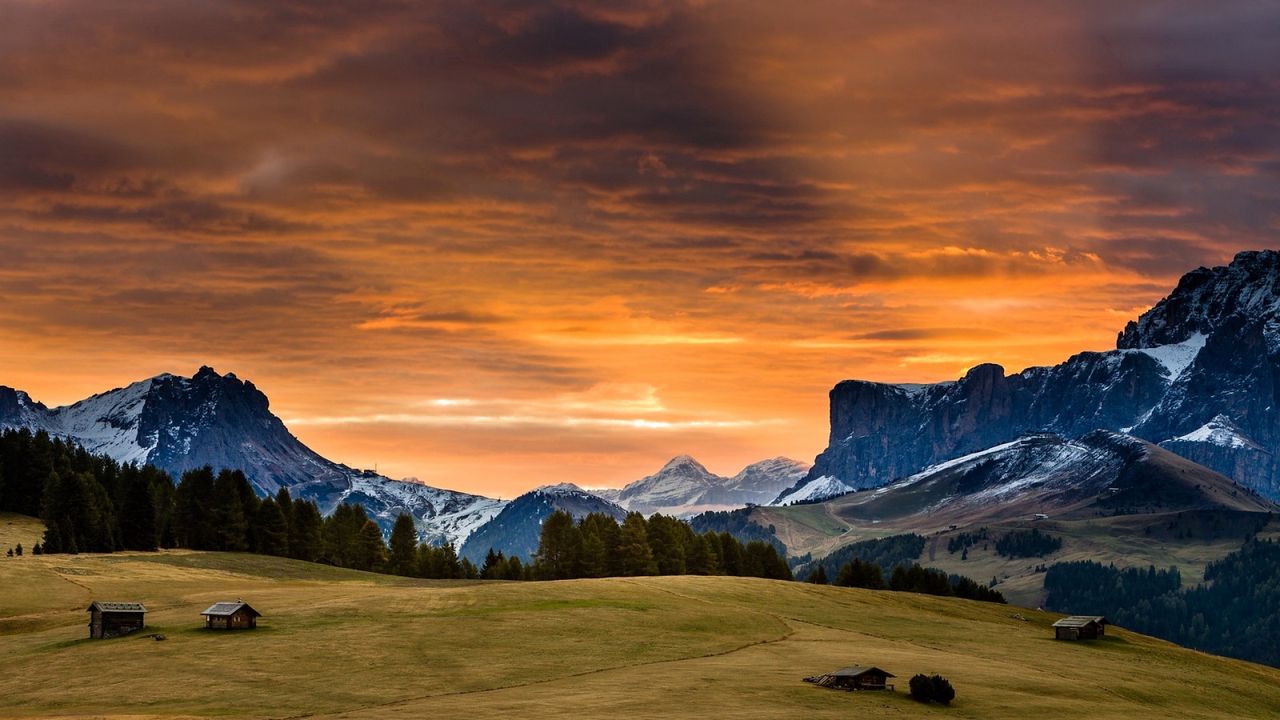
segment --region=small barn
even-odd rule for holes
[[[1088,640],[1103,637],[1108,620],[1102,616],[1069,616],[1054,623],[1056,640]]]
[[[145,625],[145,616],[146,610],[141,602],[118,602],[94,601],[86,610],[90,613],[89,636],[93,639],[103,639],[125,635],[142,629]]]
[[[256,629],[256,620],[262,615],[244,601],[236,601],[225,601],[215,603],[202,613],[205,620],[205,629],[231,630],[238,629]]]
[[[845,690],[892,690],[894,685],[886,683],[888,679],[896,676],[876,667],[870,666],[852,666],[814,677],[805,678],[806,682],[811,682],[823,687]]]

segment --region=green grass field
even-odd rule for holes
[[[175,551],[164,553],[0,558],[0,717],[261,717],[434,718],[645,717],[787,718],[910,717],[1003,718],[1270,717],[1280,708],[1280,670],[1204,655],[1119,630],[1107,641],[1077,644],[1052,641],[1051,614],[967,601],[750,579],[681,577],[528,583],[454,583],[400,579],[259,556]],[[85,608],[91,599],[145,601],[150,629],[168,636],[163,643],[137,635],[113,640],[87,640]],[[800,678],[854,663],[877,664],[900,676],[896,693],[843,693],[809,686]],[[229,634],[203,631],[198,613],[214,600],[244,598],[265,614],[258,631]],[[919,706],[904,693],[908,676],[920,671],[942,673],[953,681],[959,696],[951,708]]]

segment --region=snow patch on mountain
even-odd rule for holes
[[[1206,337],[1203,333],[1195,332],[1187,339],[1182,342],[1144,348],[1119,350],[1120,353],[1142,353],[1156,360],[1166,369],[1170,380],[1176,380],[1194,360],[1206,343]]]
[[[831,475],[825,475],[809,481],[797,488],[783,494],[770,504],[777,506],[783,506],[821,501],[849,493],[855,490]]]
[[[75,441],[92,453],[107,455],[122,463],[146,463],[159,442],[157,437],[140,437],[140,419],[153,383],[149,378],[123,388],[96,395],[68,406],[58,408],[50,412],[44,427],[50,434]]]
[[[1257,444],[1243,435],[1230,419],[1220,414],[1194,431],[1172,439],[1171,442],[1206,443],[1222,447],[1239,449],[1248,448],[1259,448]]]

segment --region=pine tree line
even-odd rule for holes
[[[1004,604],[1006,600],[1001,593],[964,576],[954,574],[950,575],[938,569],[923,567],[917,563],[896,566],[886,582],[880,563],[855,557],[844,564],[840,569],[833,584],[838,586],[948,596]],[[827,583],[827,578],[824,565],[819,564],[805,581],[815,583]]]
[[[792,575],[785,559],[772,544],[763,540],[740,541],[727,531],[696,533],[690,523],[657,513],[647,519],[637,511],[627,514],[621,523],[607,514],[593,513],[576,522],[567,512],[556,511],[544,521],[538,550],[531,564],[523,569],[525,579],[561,579],[661,575],[729,575],[791,580]],[[485,567],[505,560],[491,552]]]

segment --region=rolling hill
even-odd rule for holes
[[[903,717],[1114,719],[1144,716],[1203,718],[1263,717],[1280,705],[1280,671],[1198,653],[1121,630],[1097,644],[1052,641],[1053,614],[951,599],[761,580],[679,577],[523,583],[423,581],[365,574],[267,557],[215,553],[168,553],[31,557],[0,562],[0,654],[7,659],[0,680],[0,717],[312,717],[316,718],[517,717],[810,718]],[[150,631],[166,634],[164,643],[137,635],[103,642],[86,640],[84,609],[91,598],[141,600],[148,605]],[[841,693],[806,685],[801,677],[858,662],[877,664],[898,675],[896,693]],[[238,635],[200,631],[199,612],[214,600],[243,597],[264,613],[259,630]],[[906,697],[905,681],[914,672],[940,672],[952,680],[959,694],[950,710],[920,705]]]

